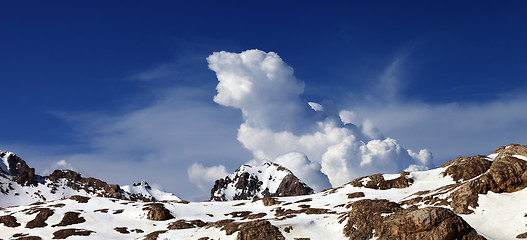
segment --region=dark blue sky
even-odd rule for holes
[[[246,3],[235,1],[5,1],[0,4],[0,78],[2,92],[0,126],[0,149],[11,148],[34,158],[38,156],[31,148],[53,152],[45,159],[52,160],[55,154],[67,159],[68,155],[91,152],[95,147],[90,142],[94,136],[86,133],[90,128],[78,116],[119,115],[147,106],[157,101],[164,90],[185,88],[200,89],[197,101],[209,107],[220,109],[212,100],[217,82],[214,73],[207,68],[206,57],[216,50],[239,52],[253,48],[277,52],[295,71],[296,76],[306,83],[304,98],[314,100],[331,99],[341,106],[353,108],[386,97],[379,90],[379,80],[393,62],[398,60],[395,96],[387,101],[430,106],[468,105],[475,106],[505,101],[526,91],[527,79],[527,3],[523,1],[406,1],[335,1],[320,3],[309,1],[253,1]],[[233,121],[234,130],[242,117],[238,111],[226,109],[228,116],[221,121]],[[407,145],[434,149],[434,145],[420,145],[409,140]],[[525,113],[520,109],[520,119],[514,123],[523,124]],[[525,140],[522,135],[513,137],[511,141]],[[401,133],[401,139],[416,139]],[[386,129],[387,133],[397,134],[397,130]],[[239,159],[248,156],[245,151]]]

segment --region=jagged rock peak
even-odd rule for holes
[[[12,176],[12,179],[21,185],[27,185],[25,186],[33,185],[37,185],[40,179],[40,177],[35,174],[35,169],[28,166],[24,160],[23,160],[15,154],[11,152],[3,151],[0,150],[0,157],[1,161],[0,166],[0,173],[6,174]]]
[[[215,184],[211,191],[211,200],[216,201],[245,200],[264,197],[287,196],[295,196],[313,194],[314,190],[301,181],[288,169],[276,163],[266,162],[259,166],[243,165],[237,169],[234,173],[223,178],[216,180]]]
[[[518,144],[508,144],[510,145],[503,146],[496,149],[489,157],[492,157],[493,159],[497,159],[509,156],[510,157],[515,157],[523,160],[527,160],[527,146]]]

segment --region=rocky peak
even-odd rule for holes
[[[27,185],[25,186],[33,185],[37,185],[38,181],[41,178],[35,174],[35,169],[28,166],[25,161],[18,157],[18,156],[11,152],[0,151],[0,157],[2,161],[0,164],[0,173],[3,173],[12,176],[12,179],[21,185]]]
[[[525,160],[527,160],[527,146],[522,145],[518,144],[508,144],[510,145],[503,146],[496,149],[490,156],[494,157],[494,159],[497,159],[505,157],[514,157],[519,158]]]
[[[76,191],[83,190],[88,193],[96,195],[102,197],[108,197],[122,199],[126,199],[119,185],[113,184],[109,184],[101,180],[92,177],[86,178],[82,177],[81,174],[71,170],[55,170],[53,173],[46,177],[46,178],[52,182],[53,188],[57,189],[56,188],[61,185],[64,185],[71,188]]]
[[[89,177],[84,177],[78,172],[71,170],[55,170],[48,176],[43,177],[35,174],[35,169],[28,166],[26,162],[12,152],[0,151],[0,192],[5,195],[0,201],[0,206],[6,206],[11,205],[17,202],[24,203],[28,203],[58,199],[75,195],[104,197],[109,198],[125,199],[135,201],[141,201],[182,200],[175,195],[150,186],[147,182],[143,181],[132,186],[123,186],[122,188],[116,184],[110,184],[97,178]],[[36,189],[34,186],[40,186]]]
[[[211,191],[211,200],[217,201],[240,200],[244,200],[256,198],[280,196],[294,196],[305,195],[314,193],[313,189],[308,186],[297,178],[293,173],[286,168],[278,164],[269,162],[266,162],[259,166],[243,165],[232,174],[220,179],[216,180],[215,184]]]

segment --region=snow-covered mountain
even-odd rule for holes
[[[216,180],[213,188],[211,191],[211,200],[218,201],[245,200],[264,197],[287,196],[294,196],[305,195],[314,193],[313,189],[308,186],[297,178],[290,170],[276,163],[265,162],[259,166],[243,165],[237,169],[234,173],[229,175],[224,178]]]
[[[181,201],[181,199],[172,193],[168,193],[163,191],[158,188],[153,187],[149,185],[146,181],[142,181],[142,182],[131,185],[127,185],[120,187],[124,191],[124,195],[126,199],[135,200],[139,200],[147,202],[152,201]]]
[[[109,184],[101,180],[94,178],[85,178],[75,171],[69,170],[56,170],[48,176],[43,177],[35,174],[35,169],[28,166],[25,161],[12,152],[0,151],[0,207],[19,205],[26,205],[32,203],[63,199],[76,195],[94,197],[103,197],[137,201],[181,200],[176,196],[151,187],[145,182],[128,186],[121,187],[115,184]]]
[[[456,158],[437,168],[425,171],[405,172],[398,174],[377,174],[359,178],[341,186],[305,196],[271,197],[249,200],[190,202],[174,200],[167,200],[156,202],[145,202],[94,196],[73,196],[67,199],[51,200],[0,209],[0,239],[205,239],[421,239],[452,239],[475,240],[483,239],[506,240],[527,238],[527,205],[521,203],[527,202],[527,146],[511,144],[497,149],[490,154]],[[240,167],[241,175],[250,175],[240,179],[251,179],[251,173],[259,173],[258,177],[276,177],[272,184],[265,185],[270,189],[277,184],[284,173],[279,171],[266,175],[260,167]],[[138,189],[147,189],[146,184],[140,184]],[[229,178],[236,178],[234,173]]]

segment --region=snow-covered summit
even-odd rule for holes
[[[229,175],[224,178],[216,180],[215,184],[211,192],[211,200],[220,201],[238,200],[247,199],[260,198],[268,196],[295,196],[311,194],[315,191],[311,188],[294,176],[290,170],[276,163],[266,162],[259,166],[243,165],[237,169],[234,173]]]
[[[164,192],[159,188],[150,186],[146,181],[142,181],[132,185],[125,185],[121,187],[127,199],[135,200],[148,201],[161,201],[165,200],[172,201],[180,201],[181,199],[175,195],[171,193]]]

